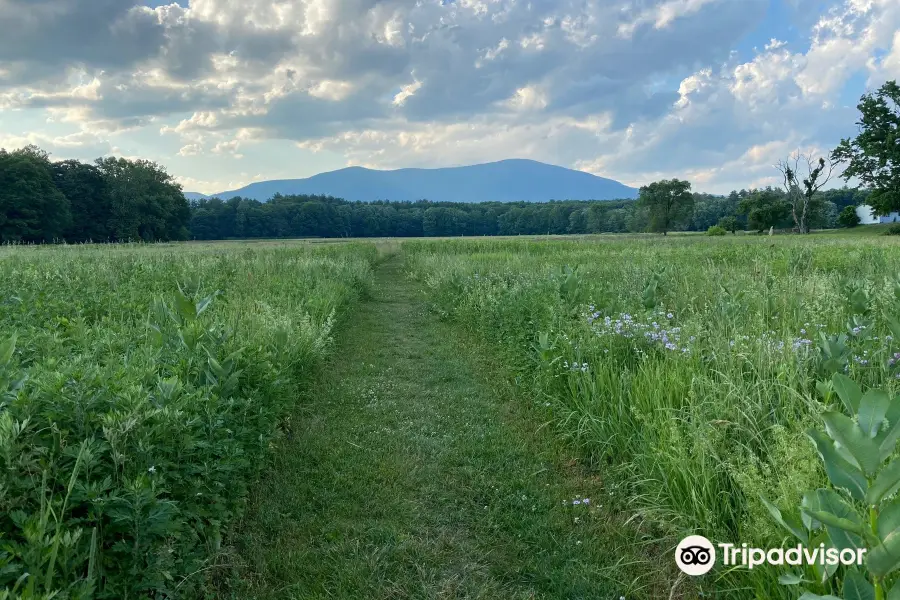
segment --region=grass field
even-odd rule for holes
[[[900,389],[888,319],[900,315],[900,242],[893,237],[820,234],[809,236],[610,236],[319,243],[290,242],[0,249],[0,591],[0,598],[694,598],[798,598],[797,587],[778,585],[779,569],[721,570],[688,581],[674,568],[673,547],[687,533],[722,541],[777,547],[785,538],[759,496],[785,509],[826,480],[815,449],[802,432],[820,425],[824,405],[815,386],[834,365],[864,386]]]
[[[282,245],[277,248],[198,246],[21,247],[0,249],[0,591],[2,598],[93,598],[190,597],[200,593],[201,574],[219,555],[223,531],[246,502],[248,482],[254,478],[282,417],[296,401],[297,392],[329,348],[332,325],[368,287],[377,252],[372,244],[336,246]]]
[[[531,396],[544,397],[559,434],[581,448],[599,474],[620,486],[621,506],[673,546],[684,534],[697,533],[717,541],[777,546],[784,536],[758,498],[763,495],[783,508],[798,505],[803,492],[825,482],[815,451],[803,433],[823,409],[815,390],[823,341],[847,332],[846,372],[861,383],[897,390],[897,371],[890,359],[898,349],[887,331],[887,317],[900,315],[900,245],[890,238],[846,239],[835,236],[709,239],[673,236],[669,240],[523,243],[504,241],[410,244],[405,247],[412,274],[424,285],[433,308],[448,320],[488,338],[518,372]],[[734,571],[700,579],[698,592],[731,592],[736,597],[796,598],[795,590],[778,586],[776,570],[757,569],[752,573]],[[854,334],[846,324],[854,318],[869,325]]]

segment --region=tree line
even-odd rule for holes
[[[80,242],[163,241],[188,239],[191,208],[180,187],[161,165],[149,161],[109,157],[97,159],[93,165],[73,160],[51,161],[48,153],[34,145],[9,152],[0,148],[0,243]]]
[[[158,163],[109,157],[88,164],[73,160],[53,162],[47,153],[34,145],[8,152],[0,148],[0,243],[72,242],[202,240],[247,238],[472,236],[690,231],[706,231],[713,227],[728,231],[791,228],[803,234],[814,228],[847,227],[858,223],[854,207],[867,202],[881,215],[900,208],[900,145],[896,134],[900,127],[900,88],[893,80],[860,100],[859,136],[843,140],[827,158],[795,155],[776,164],[783,186],[730,192],[727,196],[693,193],[689,182],[676,179],[656,182],[641,188],[638,200],[488,203],[404,202],[352,202],[328,196],[275,196],[266,202],[237,197],[226,200],[216,198],[187,202],[179,184]],[[840,164],[844,164],[843,179],[858,178],[863,188],[822,189]]]
[[[215,198],[192,201],[190,228],[192,239],[205,240],[255,238],[336,237],[419,237],[619,233],[653,231],[658,225],[655,212],[637,200],[581,201],[566,200],[543,203],[456,203],[420,201],[414,202],[350,202],[329,196],[277,195],[266,202],[237,197],[226,200]],[[735,191],[727,196],[691,193],[689,209],[672,215],[665,228],[670,231],[705,231],[711,226],[735,221],[729,229],[759,228],[789,228],[791,224],[786,194],[775,188]],[[844,187],[819,193],[814,199],[811,223],[816,228],[839,227],[838,217],[842,208],[863,203],[868,193]]]

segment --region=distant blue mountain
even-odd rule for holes
[[[386,171],[352,167],[324,173],[303,179],[265,181],[251,184],[240,189],[206,196],[190,192],[184,193],[188,200],[214,196],[224,200],[237,196],[264,201],[279,193],[283,195],[328,195],[352,201],[373,201],[377,200],[410,201],[425,199],[436,202],[484,202],[489,201],[510,202],[514,201],[543,202],[551,200],[597,200],[628,199],[637,197],[637,190],[610,179],[603,178],[584,172],[524,159],[511,159],[497,162],[459,167],[427,169],[410,168]]]

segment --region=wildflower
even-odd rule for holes
[[[671,319],[674,317],[673,313],[670,312],[666,314],[666,318]]]
[[[583,501],[584,504],[588,504],[590,503],[590,499],[589,498],[585,498]]]
[[[154,474],[156,471],[155,465],[149,467],[148,470],[149,473]]]

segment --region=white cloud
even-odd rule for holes
[[[639,27],[648,24],[652,24],[654,28],[659,29],[669,26],[678,18],[695,13],[707,5],[721,0],[667,0],[641,12],[631,21],[620,24],[618,30],[620,35],[631,37]]]
[[[719,192],[765,180],[774,158],[810,144],[825,149],[853,130],[854,109],[846,107],[846,84],[862,74],[870,87],[900,75],[900,3],[895,0],[826,0],[832,9],[804,26],[803,35],[755,36],[761,50],[748,57],[731,52],[763,20],[769,0],[395,0],[193,0],[150,9],[132,0],[59,0],[41,3],[29,14],[12,11],[0,0],[0,65],[0,141],[33,140],[57,149],[89,148],[98,155],[112,148],[110,138],[126,149],[156,147],[172,171],[199,178],[182,180],[212,192],[239,186],[229,169],[265,166],[269,144],[282,139],[337,162],[387,167],[448,165],[518,156],[581,168],[638,185],[660,177],[695,177],[698,186]],[[16,127],[12,109],[41,122],[26,135]],[[196,164],[209,156],[221,175],[191,173]]]
[[[393,104],[396,106],[401,106],[422,87],[422,82],[417,80],[412,83],[403,86],[402,90],[393,96]]]

